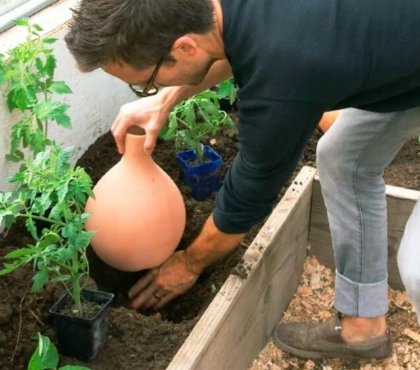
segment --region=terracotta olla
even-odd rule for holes
[[[335,121],[339,113],[339,110],[335,110],[337,111],[333,111],[325,112],[322,117],[319,123],[319,126],[322,132],[325,133],[326,133],[333,124]]]
[[[86,229],[97,231],[90,243],[97,255],[106,263],[114,268],[126,271],[136,271],[156,267],[165,261],[174,251],[178,245],[184,231],[186,214],[182,195],[172,179],[154,162],[152,157],[144,153],[143,145],[145,138],[144,131],[140,128],[133,126],[126,135],[125,151],[121,160],[104,175],[93,189],[95,199],[90,198],[86,205],[86,211],[92,214],[86,224]]]

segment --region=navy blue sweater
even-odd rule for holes
[[[222,0],[225,52],[232,67],[235,80],[239,87],[239,131],[240,149],[227,174],[223,185],[218,193],[213,217],[218,228],[227,233],[242,233],[269,214],[281,188],[290,176],[306,143],[324,111],[349,107],[381,112],[388,112],[410,108],[420,104],[420,0]]]

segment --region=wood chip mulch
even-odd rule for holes
[[[337,359],[311,360],[300,359],[285,353],[275,347],[271,341],[264,348],[248,370],[280,370],[284,369],[317,370],[419,370],[420,366],[420,330],[415,313],[405,292],[400,291],[389,288],[389,309],[387,320],[393,334],[393,353],[391,357],[382,361],[346,361]],[[332,270],[320,264],[315,257],[308,257],[305,263],[304,272],[296,292],[283,317],[284,321],[304,321],[310,320],[318,322],[327,320],[334,312],[333,302],[334,298],[334,275]]]

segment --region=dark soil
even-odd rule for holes
[[[90,256],[92,276],[99,288],[116,293],[115,303],[112,307],[108,341],[105,348],[96,359],[87,364],[62,356],[60,364],[77,364],[100,370],[165,369],[226,278],[238,264],[244,251],[255,236],[261,225],[257,225],[249,233],[245,241],[234,253],[221,263],[205,272],[191,291],[176,300],[159,312],[139,313],[126,307],[126,291],[140,274],[118,272],[104,265],[91,252]],[[29,266],[0,279],[1,294],[0,299],[0,370],[25,370],[31,354],[36,346],[36,335],[38,331],[53,338],[54,333],[47,315],[48,309],[63,292],[55,287],[49,287],[40,294],[30,294],[31,270]],[[179,181],[179,172],[172,143],[161,142],[157,146],[153,156],[156,162],[173,178],[180,188],[184,198],[187,211],[187,224],[185,233],[180,244],[180,248],[186,247],[199,232],[205,220],[211,212],[214,204],[214,197],[203,201],[192,199],[190,190]],[[388,184],[420,190],[420,180],[418,170],[420,166],[420,146],[414,138],[404,146],[399,155],[386,172],[386,180]],[[85,168],[95,182],[119,160],[114,142],[110,134],[106,134],[94,143],[77,163]],[[224,162],[222,176],[239,148],[235,132],[225,132],[216,139],[213,146],[221,155]],[[15,248],[23,245],[30,240],[17,226],[6,238],[0,236],[0,257]],[[295,174],[304,165],[315,166],[315,152],[316,144],[321,134],[316,130],[303,155]]]

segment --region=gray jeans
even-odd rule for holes
[[[387,213],[383,170],[392,160],[406,141],[420,134],[420,107],[404,111],[388,113],[376,113],[353,109],[343,110],[332,127],[319,142],[317,150],[317,165],[323,194],[327,208],[333,243],[336,266],[336,286],[335,305],[338,311],[348,315],[362,317],[376,317],[384,314],[388,311],[387,288]],[[401,276],[411,299],[420,315],[420,201],[415,208],[406,227],[400,249],[398,259]]]

